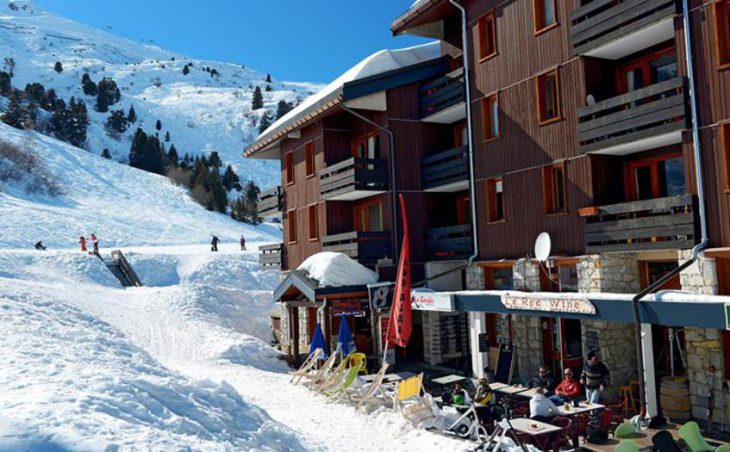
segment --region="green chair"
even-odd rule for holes
[[[511,379],[509,384],[512,385],[528,386],[528,379],[524,377],[519,376]]]
[[[337,386],[333,389],[329,391],[324,391],[324,394],[329,397],[331,397],[335,400],[342,398],[344,398],[349,400],[348,393],[349,388],[353,386],[357,378],[361,368],[361,365],[356,365],[349,368],[342,382]]]
[[[702,437],[698,424],[694,421],[690,421],[683,425],[679,430],[680,437],[684,440],[691,452],[711,452],[715,449]]]
[[[640,452],[640,447],[636,442],[632,440],[622,440],[615,448],[615,452]]]
[[[730,452],[730,445],[726,444],[724,444],[715,449],[715,452]]]
[[[632,436],[636,433],[636,429],[634,425],[629,422],[623,422],[615,428],[614,437],[619,438],[628,438]]]

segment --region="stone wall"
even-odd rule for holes
[[[485,288],[484,271],[483,267],[476,265],[472,265],[467,267],[466,272],[466,286],[467,290],[484,290]]]
[[[718,291],[718,286],[716,266],[716,259],[705,257],[704,253],[700,253],[696,262],[691,265],[680,273],[680,277],[682,289],[696,294],[713,295],[717,295]],[[691,256],[691,250],[679,250],[679,261],[680,265],[688,260]]]
[[[584,355],[589,353],[586,336],[594,333],[598,339],[599,348],[597,352],[601,361],[605,363],[611,375],[611,384],[604,398],[610,400],[616,396],[619,386],[628,384],[630,380],[637,378],[637,367],[635,341],[633,325],[602,321],[586,320],[581,322],[583,339]]]
[[[726,398],[722,389],[724,364],[721,338],[719,330],[687,327],[685,331],[688,373],[692,414],[695,419],[706,420],[710,391],[713,391],[715,398],[715,413],[712,420],[717,423],[722,423]],[[710,365],[714,365],[717,369],[713,385],[709,378],[708,371]]]
[[[577,265],[578,281],[579,292],[595,293],[600,292],[623,293],[637,293],[640,289],[640,285],[638,259],[635,253],[610,253],[612,254],[590,255],[581,257]]]
[[[513,284],[515,290],[530,291],[540,291],[540,270],[539,265],[529,258],[523,258],[516,261],[513,267]]]
[[[516,365],[514,376],[520,376],[529,378],[536,373],[539,366],[543,365],[543,346],[541,320],[539,317],[533,317],[512,315],[512,323],[513,339],[516,356]]]

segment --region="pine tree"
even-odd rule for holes
[[[110,159],[112,158],[110,152],[106,147],[102,152],[100,156],[106,159]]]
[[[267,84],[265,88],[266,93],[267,92],[271,92],[272,90],[272,86]]]
[[[177,167],[178,167],[179,163],[179,157],[176,149],[173,143],[167,153],[167,162],[168,166]]]
[[[98,91],[96,105],[96,110],[100,112],[107,112],[110,105],[113,105],[119,101],[121,97],[120,92],[115,81],[105,77],[97,84]]]
[[[12,90],[11,77],[9,73],[0,70],[0,96],[8,97]]]
[[[213,210],[216,210],[222,213],[226,212],[228,205],[227,193],[221,179],[219,172],[216,168],[212,168],[209,174],[209,178],[208,182],[212,196]]]
[[[165,136],[164,135],[165,142],[170,142],[170,135],[169,131],[166,131]]]
[[[54,66],[54,70],[58,73],[64,72],[63,71],[63,67],[61,62],[59,61],[57,61]]]
[[[141,128],[137,128],[134,136],[132,142],[128,159],[129,161],[129,165],[133,167],[143,169],[145,154],[145,149],[147,141],[147,137],[145,133]]]
[[[267,73],[266,80],[267,83],[271,83],[272,81],[271,75]]]
[[[223,184],[227,191],[230,191],[236,187],[236,185],[240,185],[240,179],[233,169],[231,165],[228,165],[225,170],[222,181],[223,181]]]
[[[209,189],[208,188],[208,170],[199,159],[193,169],[191,176],[191,195],[197,202],[210,210],[213,210],[211,201],[212,197]]]
[[[212,151],[207,162],[208,166],[218,169],[222,166],[222,161],[218,152],[216,151]]]
[[[51,88],[52,89],[47,90],[43,99],[40,104],[41,108],[46,111],[53,112],[63,101],[59,99],[55,90]]]
[[[80,99],[77,103],[74,97],[72,97],[68,107],[69,113],[68,117],[69,121],[67,125],[68,131],[68,142],[77,147],[81,147],[85,144],[87,136],[87,129],[89,122],[88,114],[85,102]]]
[[[286,114],[293,109],[293,105],[290,103],[282,99],[277,105],[277,109],[276,118],[277,120],[284,116]]]
[[[96,84],[91,79],[88,73],[83,73],[81,83],[83,91],[85,95],[94,96],[98,95],[98,88]]]
[[[113,132],[122,133],[126,131],[128,127],[128,121],[126,116],[123,110],[119,109],[120,110],[112,110],[110,115],[107,120],[106,125],[107,130]]]
[[[267,128],[268,129],[272,122],[270,117],[268,113],[268,111],[265,111],[263,116],[261,118],[259,125],[258,130],[260,134],[264,132]]]
[[[135,110],[133,106],[130,106],[129,113],[128,111],[127,119],[129,123],[135,123],[137,119],[137,115]]]
[[[250,179],[245,185],[243,197],[244,207],[247,222],[254,224],[259,224],[258,209],[258,197],[260,190],[258,186]]]
[[[162,175],[165,169],[165,154],[159,140],[156,136],[149,135],[147,138],[146,157],[147,166],[145,169],[150,172]]]
[[[158,132],[161,130],[162,126],[162,124],[160,120],[158,119],[156,122],[156,123],[155,127]]]
[[[262,108],[263,108],[264,104],[263,103],[263,96],[260,87],[257,86],[254,91],[253,97],[252,100],[252,109],[255,110]]]
[[[182,70],[183,75],[188,75],[190,72],[189,65],[187,64],[185,64]]]
[[[23,92],[14,89],[10,95],[6,110],[0,119],[3,122],[18,129],[29,129],[33,127],[34,123],[34,119],[31,111],[24,105]]]

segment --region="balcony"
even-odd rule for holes
[[[585,234],[585,242],[586,254],[594,253],[647,250],[686,249],[694,246],[698,225],[694,195],[685,195],[623,203],[599,207],[596,215],[586,217]]]
[[[586,106],[578,109],[578,134],[580,150],[585,153],[590,152],[613,155],[624,155],[682,142],[682,130],[687,127],[686,120],[685,82],[683,78],[674,78]]]
[[[571,40],[576,54],[614,60],[674,38],[674,28],[673,19],[676,12],[674,0],[595,0],[571,12]]]
[[[387,178],[387,161],[380,159],[369,159],[352,157],[336,164],[327,167],[320,172],[320,192],[323,199],[331,201],[352,201],[387,192],[388,187]]]
[[[325,236],[322,242],[322,247],[323,251],[330,251],[343,253],[367,266],[374,266],[378,260],[387,257],[392,257],[391,240],[391,233],[388,231],[352,231],[350,232]]]
[[[463,69],[459,69],[453,72],[424,85],[419,88],[419,113],[422,121],[432,123],[451,124],[466,117],[465,92],[463,73]]]
[[[261,192],[258,195],[258,213],[261,218],[273,218],[271,217],[281,218],[282,211],[284,210],[283,203],[284,194],[280,186],[276,186]]]
[[[460,225],[427,229],[426,232],[426,249],[428,258],[432,260],[449,260],[466,259],[473,253],[472,242],[472,229],[469,223],[464,225]]]
[[[462,146],[426,157],[421,160],[421,169],[422,187],[425,192],[456,192],[468,188],[468,174],[469,170],[468,151],[468,146]]]
[[[259,246],[259,262],[264,269],[279,269],[282,267],[284,251],[283,243],[276,243],[278,244],[265,245]]]

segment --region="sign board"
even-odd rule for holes
[[[451,293],[439,292],[417,292],[411,291],[411,297],[412,309],[424,311],[453,312],[454,308],[453,296]]]
[[[360,317],[365,317],[366,313],[362,306],[362,303],[358,300],[339,301],[333,304],[331,310],[333,317],[347,316]]]
[[[370,306],[372,310],[389,310],[392,305],[394,289],[395,286],[393,282],[386,282],[382,283],[368,284],[368,295]]]
[[[504,294],[501,300],[503,306],[509,309],[550,312],[593,315],[596,315],[596,307],[587,299],[545,298],[532,296],[529,294],[522,295]]]

